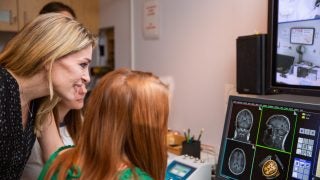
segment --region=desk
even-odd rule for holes
[[[295,75],[290,74],[286,74],[285,73],[286,77],[281,76],[280,72],[279,74],[278,72],[276,78],[277,83],[281,83],[291,85],[297,85],[314,86],[320,86],[320,79],[312,80],[311,77],[309,79],[308,76],[304,78],[295,76]],[[314,78],[313,76],[312,78]]]
[[[277,72],[276,77],[276,82],[290,85],[295,85],[314,86],[320,86],[320,69],[319,67],[315,67],[304,64],[295,64],[293,67],[293,71],[292,73],[282,74]]]

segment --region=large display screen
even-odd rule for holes
[[[279,92],[312,95],[320,95],[320,38],[319,34],[320,26],[320,0],[269,0],[269,28],[268,33],[270,50],[268,52],[270,63],[270,80],[271,92]],[[278,66],[284,64],[287,66]]]
[[[228,106],[223,135],[220,149],[219,160],[217,168],[217,178],[222,179],[295,179],[308,180],[320,178],[320,161],[319,154],[320,148],[319,144],[320,140],[320,105],[315,105],[304,103],[295,103],[277,100],[230,96]]]

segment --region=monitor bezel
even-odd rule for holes
[[[283,84],[276,82],[276,61],[277,49],[278,15],[278,8],[279,0],[270,0],[268,3],[268,29],[266,57],[267,58],[266,69],[267,74],[266,75],[266,90],[267,94],[294,94],[312,96],[320,96],[320,84],[317,86],[292,85],[284,84]]]
[[[221,176],[220,172],[221,172],[223,158],[220,154],[224,153],[224,146],[225,145],[228,134],[228,130],[230,125],[230,121],[232,113],[232,105],[233,101],[237,101],[254,103],[259,104],[266,104],[276,106],[283,106],[290,107],[303,110],[303,109],[307,109],[313,111],[318,111],[320,114],[320,104],[316,104],[312,102],[292,101],[294,100],[289,97],[290,100],[283,99],[273,96],[271,99],[270,96],[249,97],[243,96],[236,96],[230,95],[232,96],[229,96],[226,113],[224,126],[221,141],[219,153],[218,163],[216,167],[216,178],[219,179],[224,179],[227,177]]]

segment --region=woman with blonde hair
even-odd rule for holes
[[[83,119],[82,108],[84,105],[84,99],[86,95],[87,91],[86,87],[83,85],[78,92],[78,98],[71,100],[61,99],[53,109],[54,119],[56,123],[58,131],[64,145],[74,145],[79,135],[79,132],[82,126]],[[20,179],[23,180],[37,179],[44,165],[44,160],[42,156],[42,151],[38,141],[36,140],[33,147],[32,151],[26,164],[22,175]],[[76,19],[76,15],[72,8],[65,4],[58,2],[52,1],[54,2],[50,2],[43,7],[39,13],[39,14],[52,13],[58,13],[63,14],[71,18]]]
[[[38,179],[70,179],[74,178],[95,180],[108,179],[148,179],[163,180],[165,177],[165,172],[167,159],[166,142],[167,123],[169,107],[168,92],[167,86],[162,83],[158,78],[150,73],[137,71],[133,71],[123,68],[109,73],[100,79],[98,84],[93,90],[86,105],[86,109],[84,117],[84,122],[77,146],[73,148],[64,147],[55,152],[47,162]]]
[[[60,99],[72,100],[76,99],[82,86],[90,81],[88,65],[91,61],[92,53],[92,49],[95,45],[96,41],[95,37],[82,25],[76,21],[64,15],[53,13],[39,16],[29,23],[12,39],[7,44],[4,49],[0,54],[0,145],[0,179],[19,179],[32,148],[36,138],[36,134],[40,136],[39,141],[46,159],[58,147],[62,145],[55,123],[49,119],[53,117],[52,109]]]

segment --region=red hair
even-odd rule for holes
[[[109,73],[100,79],[99,83],[90,95],[84,116],[84,122],[77,146],[63,153],[58,157],[49,170],[47,177],[51,177],[53,173],[59,169],[59,179],[65,179],[67,170],[74,166],[79,166],[81,170],[81,179],[118,179],[119,171],[119,166],[124,163],[130,168],[138,167],[147,173],[155,180],[164,180],[167,160],[166,140],[167,124],[169,109],[168,88],[157,77],[149,73],[124,69],[120,69]]]

